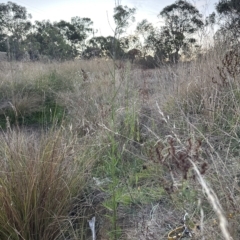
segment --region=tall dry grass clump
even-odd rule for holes
[[[85,162],[81,159],[80,151],[76,147],[76,138],[67,136],[64,131],[58,130],[43,134],[39,138],[39,134],[34,133],[28,134],[23,132],[13,131],[9,129],[7,133],[1,133],[0,153],[1,157],[0,190],[0,237],[2,240],[7,239],[37,239],[41,240],[60,239],[64,239],[72,232],[70,213],[73,208],[73,200],[82,195],[87,179],[86,170],[89,170],[91,166],[91,161]]]

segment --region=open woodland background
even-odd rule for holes
[[[114,10],[115,29],[113,35],[108,37],[92,37],[94,30],[90,19],[76,17],[70,22],[63,21],[52,23],[48,21],[31,23],[25,8],[11,2],[0,4],[0,48],[1,52],[0,73],[0,170],[0,239],[22,240],[133,239],[184,239],[188,237],[194,239],[240,239],[240,161],[239,157],[240,119],[240,65],[239,44],[240,22],[240,3],[236,0],[220,0],[216,6],[216,12],[204,18],[190,2],[180,0],[162,10],[159,14],[165,24],[156,28],[146,20],[139,23],[134,36],[127,36],[127,28],[133,19],[135,10],[119,4]],[[96,239],[90,229],[88,221],[95,217]]]

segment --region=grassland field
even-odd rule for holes
[[[240,60],[235,51],[221,51],[215,49],[188,63],[166,64],[153,69],[142,69],[138,65],[127,62],[99,59],[47,63],[35,62],[0,62],[0,240],[77,240],[94,239],[88,221],[96,217],[96,240],[119,239],[133,240],[168,239],[184,239],[188,238],[212,240],[227,239],[240,239],[240,162],[239,158],[240,120]],[[175,236],[177,227],[183,227],[184,231]]]

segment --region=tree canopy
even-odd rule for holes
[[[2,49],[6,49],[8,52],[10,58],[18,59],[22,58],[21,57],[24,53],[24,40],[29,32],[31,28],[32,25],[30,21],[31,15],[27,14],[27,12],[26,8],[16,4],[12,2],[8,2],[7,4],[2,3],[1,5],[0,3],[0,38]],[[4,45],[5,42],[5,47]]]
[[[94,37],[89,40],[89,45],[93,48],[97,48],[101,49],[102,54],[111,58],[116,57],[114,58],[119,59],[123,57],[124,55],[124,51],[122,47],[121,46],[121,42],[116,38],[111,36],[105,37],[101,36],[99,37]],[[114,55],[115,53],[115,57]]]
[[[136,11],[136,9],[134,8],[129,8],[126,6],[118,5],[118,6],[114,8],[114,13],[113,17],[116,25],[115,32],[114,36],[118,38],[121,34],[123,34],[129,25],[131,20],[132,23],[133,21],[134,23],[135,19],[134,15]]]
[[[204,18],[195,6],[186,0],[179,0],[167,6],[161,10],[158,16],[164,24],[154,25],[145,19],[137,24],[135,32],[128,36],[127,31],[131,23],[135,22],[135,17],[136,9],[127,6],[117,5],[114,9],[113,19],[116,25],[112,29],[114,33],[110,36],[95,36],[95,31],[93,27],[93,23],[90,18],[72,17],[70,21],[63,20],[52,22],[46,20],[31,22],[31,17],[26,8],[12,2],[0,3],[0,51],[5,51],[8,55],[8,59],[21,60],[28,54],[30,60],[39,60],[43,55],[49,59],[64,60],[73,59],[78,56],[88,59],[95,57],[101,57],[105,56],[115,59],[130,59],[133,63],[136,56],[142,59],[148,56],[160,63],[173,62],[177,63],[181,56],[187,57],[191,55],[193,49],[197,49],[199,40],[197,34],[200,30],[204,35],[204,28],[216,24],[216,14],[214,13]],[[218,31],[215,35],[215,39],[229,39],[239,41],[240,33],[240,0],[219,0],[216,5],[216,9],[220,20],[220,27]]]
[[[160,12],[159,17],[163,18],[165,25],[161,29],[160,36],[161,40],[159,42],[160,48],[168,57],[173,56],[173,61],[178,61],[180,52],[188,51],[189,47],[197,41],[194,35],[203,25],[202,16],[196,8],[190,3],[187,1],[179,0],[174,3],[166,7]]]
[[[217,3],[216,8],[217,12],[220,14],[221,18],[223,21],[220,30],[221,34],[222,34],[226,35],[231,42],[239,42],[240,32],[240,1],[238,0],[221,0]]]

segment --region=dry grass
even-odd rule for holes
[[[66,137],[65,132],[59,130],[50,132],[46,134],[42,133],[40,137],[34,132],[30,133],[15,131],[9,129],[6,133],[1,135],[1,144],[0,148],[1,162],[1,166],[0,183],[1,187],[0,194],[1,214],[0,221],[1,222],[0,233],[1,239],[59,239],[69,235],[68,230],[72,220],[70,213],[73,209],[73,200],[80,197],[83,193],[88,177],[85,172],[91,170],[91,160],[84,162],[80,154],[75,137]]]
[[[8,117],[6,102],[18,114],[28,113],[31,118],[41,105],[40,111],[48,103],[42,100],[47,97],[64,111],[64,117],[55,110],[55,128],[38,126],[29,135],[29,125],[19,126],[14,131],[7,123],[3,132],[0,148],[2,170],[0,178],[2,191],[0,197],[1,206],[0,233],[1,239],[77,239],[88,239],[89,229],[84,220],[96,216],[98,227],[97,239],[115,239],[121,233],[120,239],[166,239],[169,232],[183,224],[183,217],[187,211],[189,218],[186,225],[193,234],[193,239],[238,239],[239,235],[239,148],[239,109],[240,93],[238,68],[229,70],[234,61],[226,63],[226,52],[212,50],[200,59],[187,63],[181,63],[176,66],[165,66],[152,70],[142,70],[128,63],[117,62],[117,67],[110,61],[101,60],[77,61],[58,63],[1,63],[1,78],[0,89],[2,112]],[[82,203],[77,214],[79,224],[73,223],[68,215],[74,198],[80,198]],[[48,111],[53,112],[52,104]],[[95,178],[87,182],[90,176]],[[235,61],[240,62],[236,56]]]

